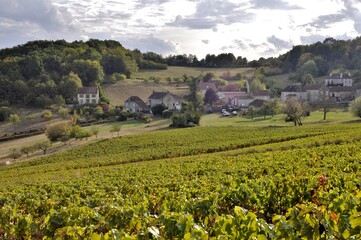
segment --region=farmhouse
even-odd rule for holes
[[[80,87],[82,88],[78,88],[77,96],[78,104],[98,104],[99,102],[99,89],[96,87]]]
[[[332,99],[338,103],[348,103],[357,97],[360,93],[357,86],[353,86],[353,80],[349,74],[341,73],[339,74],[332,74],[327,78],[325,79],[324,84],[310,84],[303,86],[299,84],[291,85],[287,86],[281,93],[281,100],[285,101],[289,98],[296,98],[302,100],[311,101],[315,101],[325,99]]]
[[[134,112],[140,112],[148,110],[148,108],[145,102],[137,96],[130,96],[125,102],[125,109]]]
[[[179,99],[174,95],[169,92],[170,91],[164,92],[157,92],[153,91],[153,92],[148,98],[148,104],[150,108],[151,108],[159,104],[162,104],[169,109],[178,110],[179,110],[181,106],[180,107]]]
[[[351,87],[353,83],[353,79],[352,79],[350,74],[348,73],[341,73],[339,74],[330,74],[330,76],[325,79],[325,85],[328,86],[334,86]]]

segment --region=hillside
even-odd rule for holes
[[[278,235],[287,238],[360,238],[361,229],[359,204],[361,200],[359,180],[360,176],[360,149],[359,122],[353,123],[323,125],[296,127],[204,127],[157,132],[105,140],[48,157],[0,168],[0,230],[0,236],[8,238],[82,238],[100,239],[105,238],[151,239],[155,238],[204,239],[216,238],[249,239],[253,236],[264,239],[278,239]]]

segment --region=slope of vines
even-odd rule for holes
[[[13,239],[232,239],[361,239],[361,147],[359,124],[319,127],[297,128],[255,128],[250,130],[233,128],[204,128],[166,132],[115,139],[42,159],[37,162],[30,162],[0,170],[0,178],[5,181],[0,188],[0,238]],[[180,141],[179,145],[169,140],[178,136]],[[114,160],[111,164],[102,164]],[[100,148],[104,151],[97,154]]]

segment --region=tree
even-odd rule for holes
[[[10,112],[10,109],[8,107],[4,106],[2,107],[0,107],[0,122],[8,120]]]
[[[46,121],[47,121],[51,120],[52,116],[52,112],[50,110],[46,110],[41,113],[41,117]]]
[[[59,90],[62,96],[68,101],[72,100],[75,96],[77,92],[78,88],[82,87],[82,83],[81,80],[78,75],[73,72],[69,72],[68,76],[63,77],[63,78],[60,84]]]
[[[266,117],[269,113],[270,115],[270,104],[269,106],[268,102],[264,102],[259,110],[259,113],[263,115],[264,117],[265,120],[266,118]]]
[[[46,136],[48,137],[51,142],[55,142],[60,140],[65,136],[69,136],[72,130],[72,127],[70,122],[59,122],[61,123],[56,123],[49,126],[47,128],[45,132]]]
[[[212,80],[215,76],[216,75],[212,72],[208,72],[203,76],[202,80],[203,82],[207,82]]]
[[[60,116],[64,119],[66,119],[67,118],[69,114],[69,110],[65,108],[60,108],[58,111],[58,115]]]
[[[45,155],[47,151],[52,145],[50,141],[48,140],[46,141],[40,142],[35,144],[34,147],[43,151],[44,156]]]
[[[28,158],[29,156],[29,154],[35,152],[36,148],[33,146],[23,146],[22,148],[21,146],[20,152],[27,155]]]
[[[201,107],[202,106],[202,102],[199,96],[198,95],[198,85],[200,81],[200,77],[190,77],[192,78],[188,81],[188,85],[190,92],[189,94],[185,96],[185,98],[189,103],[189,110],[197,112]]]
[[[352,101],[349,107],[349,111],[356,117],[357,117],[361,118],[361,97],[356,98],[354,101]]]
[[[275,99],[272,99],[268,101],[267,102],[269,113],[272,117],[279,112],[280,108],[280,100],[277,98],[273,98]]]
[[[18,158],[20,158],[22,154],[21,153],[18,149],[14,148],[10,151],[10,155],[9,153],[8,157],[13,159],[14,161]]]
[[[284,106],[283,111],[287,115],[285,120],[286,122],[290,121],[294,122],[294,125],[297,126],[297,125],[301,126],[302,124],[302,116],[303,118],[306,114],[306,104],[303,106],[300,101],[292,98],[286,101]]]
[[[265,84],[264,84],[258,79],[254,79],[251,84],[250,87],[250,91],[253,92],[257,91],[258,90],[265,90],[266,88]]]
[[[110,130],[110,133],[117,132],[117,133],[118,138],[121,130],[121,126],[119,125],[113,125]]]
[[[162,104],[158,104],[156,105],[151,108],[151,111],[155,117],[157,115],[162,115],[163,111],[167,108]]]
[[[314,84],[315,82],[313,77],[312,74],[308,73],[306,74],[302,77],[302,84],[303,86],[307,84]]]
[[[13,124],[14,128],[16,124],[17,125],[20,121],[21,120],[20,117],[16,114],[10,114],[9,119],[9,121]]]
[[[211,105],[219,99],[218,96],[215,91],[211,88],[210,88],[205,92],[204,103],[208,104],[212,104]]]
[[[92,125],[91,130],[94,136],[95,135],[97,139],[99,132],[99,128],[95,126],[93,126]]]
[[[324,99],[320,99],[313,102],[311,102],[311,107],[316,110],[317,109],[321,109],[323,112],[323,120],[325,121],[327,117],[327,113],[331,111],[332,109],[337,107],[337,105],[334,99],[330,99],[322,98]]]

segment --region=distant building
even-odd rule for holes
[[[99,102],[99,89],[96,87],[80,87],[82,88],[78,88],[77,96],[78,104],[98,104]]]
[[[148,98],[148,103],[150,108],[151,108],[159,104],[162,104],[169,109],[179,110],[181,107],[181,106],[177,97],[169,92],[170,91],[164,92],[157,92],[153,91],[153,92]]]
[[[306,100],[307,98],[307,94],[305,90],[303,89],[302,85],[298,84],[293,84],[295,85],[288,85],[281,93],[281,99],[283,102],[290,98],[294,98],[302,100]]]
[[[330,76],[325,79],[325,85],[328,86],[338,86],[347,87],[351,87],[353,83],[353,79],[352,79],[350,74],[348,73],[342,73],[338,74],[330,74]]]
[[[139,112],[146,111],[148,108],[145,102],[137,96],[130,96],[125,102],[125,106],[124,108],[133,112]]]

